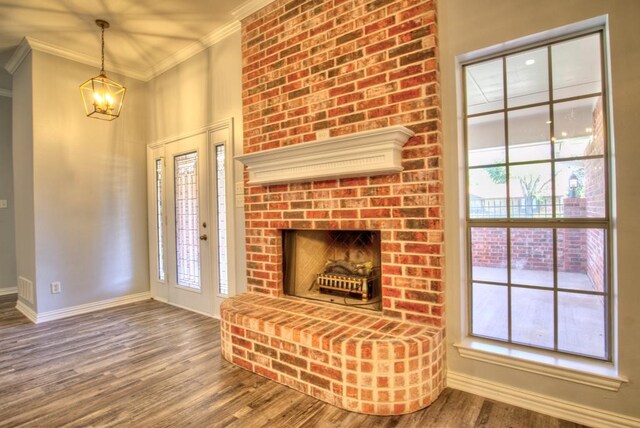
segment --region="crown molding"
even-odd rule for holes
[[[208,48],[232,34],[241,29],[240,21],[234,20],[184,48],[147,71],[143,71],[124,67],[110,67],[108,71],[146,82],[154,78],[191,57]],[[14,73],[32,50],[46,53],[98,68],[102,65],[99,58],[64,48],[30,37],[25,37],[18,46],[14,53],[4,67],[10,74]]]
[[[27,56],[31,51],[31,47],[26,37],[21,40],[21,41],[15,50],[13,54],[5,64],[5,68],[12,76],[22,63]]]
[[[239,21],[233,21],[218,29],[210,33],[204,37],[182,49],[161,62],[148,73],[143,80],[147,81],[152,79],[208,48],[241,29],[241,25]]]
[[[248,0],[235,9],[231,11],[231,14],[236,20],[241,21],[247,17],[261,9],[274,1],[275,0]]]
[[[11,98],[12,96],[12,90],[7,89],[3,88],[0,88],[0,96]]]
[[[95,56],[91,56],[58,46],[27,36],[22,41],[14,53],[5,66],[5,69],[12,74],[17,70],[30,51],[39,51],[94,67],[99,69],[101,66],[100,59]],[[111,72],[140,80],[145,80],[147,74],[133,69],[121,67],[110,67],[108,72]]]

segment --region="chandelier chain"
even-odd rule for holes
[[[103,74],[105,73],[104,68],[104,33],[105,29],[104,25],[101,25],[101,46],[102,50],[101,57],[101,74]]]

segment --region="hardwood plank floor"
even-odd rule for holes
[[[15,309],[16,296],[0,296],[0,427],[98,427],[111,426],[134,427],[343,427],[553,427],[570,428],[578,425],[447,388],[438,400],[426,409],[408,415],[389,417],[370,416],[344,411],[230,364],[220,357],[219,321],[151,300],[41,324],[33,325]]]

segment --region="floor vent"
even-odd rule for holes
[[[25,301],[32,304],[34,303],[34,291],[33,282],[23,277],[18,277],[18,282],[17,286],[18,292],[18,296]]]

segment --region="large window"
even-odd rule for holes
[[[610,344],[611,312],[609,273],[609,185],[607,124],[602,32],[595,32],[485,59],[464,65],[465,105],[465,131],[467,171],[467,221],[470,311],[470,332],[475,336],[606,360],[611,358]]]

